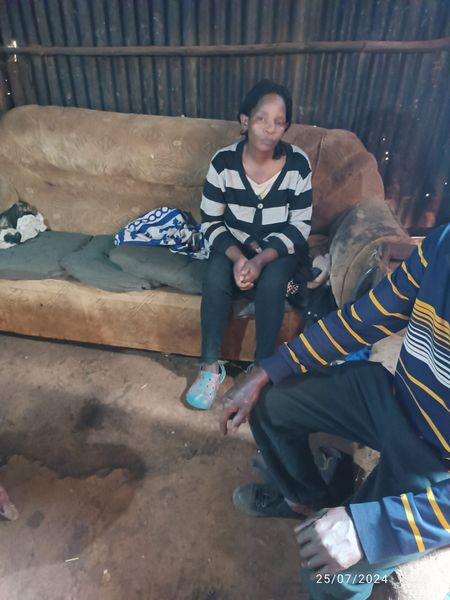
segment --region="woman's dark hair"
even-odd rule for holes
[[[286,111],[286,116],[287,128],[291,124],[292,116],[292,97],[287,88],[268,79],[263,79],[256,84],[248,93],[240,105],[238,116],[238,121],[240,121],[240,113],[250,117],[251,113],[255,108],[260,100],[265,96],[271,94],[275,94],[281,97],[285,103]]]
[[[270,94],[275,94],[279,96],[283,99],[286,109],[286,122],[287,124],[285,130],[289,128],[292,118],[292,96],[286,87],[267,79],[264,79],[260,81],[250,90],[241,103],[238,115],[238,120],[240,123],[240,115],[243,114],[250,117],[252,112],[263,97]],[[279,158],[284,152],[281,141],[274,150],[274,158]]]

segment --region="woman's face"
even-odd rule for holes
[[[286,109],[284,101],[281,97],[275,94],[270,94],[261,98],[249,117],[245,115],[240,114],[241,124],[248,128],[248,138],[250,146],[262,152],[271,154],[282,137],[285,131],[287,125],[286,118]]]

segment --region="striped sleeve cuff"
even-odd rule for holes
[[[350,510],[360,542],[369,563],[372,564],[379,563],[402,554],[387,515],[381,502],[376,501],[358,504],[350,504]]]
[[[292,368],[293,364],[286,346],[283,343],[271,357],[259,361],[258,365],[266,371],[271,381],[275,384],[279,383],[289,376],[294,374],[298,374],[299,372],[294,372]]]
[[[217,236],[211,244],[214,249],[218,252],[225,254],[226,250],[230,247],[234,245],[239,245],[239,242],[228,232],[224,232]]]
[[[271,248],[277,251],[279,257],[283,257],[288,255],[289,253],[287,245],[282,240],[278,235],[271,235],[262,245],[263,248]]]
[[[398,557],[413,556],[437,548],[449,545],[450,541],[449,506],[450,502],[449,498],[450,480],[446,478],[416,494],[410,492],[404,493],[399,496],[387,496],[378,501],[374,501],[358,504],[350,504],[350,508],[360,541],[368,560],[371,564],[382,562]]]

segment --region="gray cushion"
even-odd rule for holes
[[[61,265],[64,267],[68,274],[87,285],[110,291],[126,292],[127,291],[138,291],[155,287],[159,284],[153,285],[149,281],[124,271],[109,259],[108,253],[114,246],[113,236],[109,235],[96,235],[82,248],[72,253],[61,260]]]
[[[0,250],[0,278],[9,279],[35,279],[56,278],[65,274],[59,261],[68,254],[79,248],[90,240],[91,236],[79,233],[50,231],[46,231],[41,233],[36,237],[14,247]]]
[[[172,253],[167,247],[154,247],[138,245],[123,244],[112,249],[109,255],[111,259],[125,271],[132,273],[137,276],[154,281],[158,281],[160,284],[173,287],[187,293],[196,294],[201,294],[203,275],[205,271],[207,261],[194,259],[184,255]]]

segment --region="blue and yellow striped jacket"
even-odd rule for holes
[[[293,341],[280,347],[277,353],[260,363],[275,384],[290,375],[304,373],[371,344],[408,326],[395,373],[395,394],[418,433],[437,449],[442,457],[444,471],[450,471],[450,225],[435,229],[397,270],[383,279],[375,288],[356,301],[330,314],[308,329]],[[397,546],[404,555],[450,544],[450,474],[448,479],[417,494],[407,494],[364,504],[368,521],[381,528],[386,527],[398,537]],[[378,562],[386,558],[381,547],[369,557],[369,562]],[[399,514],[403,514],[404,528],[398,526]]]

